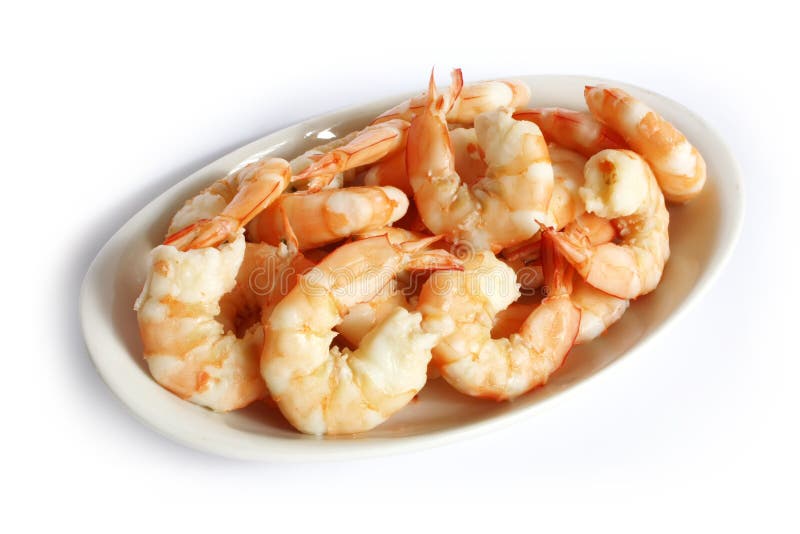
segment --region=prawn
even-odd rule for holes
[[[539,231],[538,222],[549,222],[547,210],[553,186],[553,172],[546,144],[538,127],[533,123],[513,120],[508,110],[490,111],[475,117],[475,129],[478,141],[485,154],[488,175],[471,186],[464,184],[455,169],[453,152],[447,127],[443,100],[437,93],[434,80],[431,76],[426,107],[414,119],[409,130],[406,154],[408,172],[417,208],[424,223],[435,234],[443,234],[452,242],[466,241],[478,250],[490,249],[495,252],[529,238]]]
[[[477,116],[487,111],[491,111],[501,108],[515,108],[525,104],[529,101],[531,93],[529,87],[524,82],[516,80],[494,80],[464,85],[461,69],[454,69],[451,75],[453,80],[448,93],[444,106],[447,122],[456,124],[471,125]],[[409,122],[428,107],[429,93],[424,93],[403,102],[381,114],[373,123],[377,123],[399,118]]]
[[[424,332],[420,325],[421,315],[398,307],[364,336],[358,348],[354,350],[330,347],[335,334],[334,328],[354,305],[371,299],[402,270],[410,267],[436,269],[460,267],[458,261],[446,251],[426,249],[437,237],[395,245],[384,235],[343,244],[298,280],[298,284],[278,303],[265,323],[265,340],[261,363],[262,375],[273,398],[288,421],[301,432],[312,434],[346,434],[366,431],[378,425],[407,404],[424,385],[432,348],[438,340],[438,336]]]
[[[573,228],[554,234],[554,244],[588,283],[598,289],[622,299],[630,299],[651,291],[657,286],[669,255],[669,214],[665,206],[664,197],[647,162],[634,152],[627,150],[609,150],[602,151],[590,158],[585,167],[585,184],[579,191],[587,211],[612,222],[619,232],[621,242],[593,245],[579,228]]]
[[[705,161],[695,147],[691,145],[684,135],[657,113],[642,102],[620,89],[601,86],[586,86],[584,93],[586,102],[590,110],[595,116],[622,136],[630,147],[637,152],[648,162],[667,201],[685,203],[697,196],[703,188],[707,174]]]
[[[541,108],[521,109],[514,113],[513,117],[518,120],[527,120],[537,124],[548,141],[557,143],[568,149],[575,151],[587,158],[604,149],[617,149],[628,148],[623,138],[611,129],[600,122],[589,113],[562,108],[553,107],[551,108]]]
[[[452,144],[455,169],[464,184],[471,185],[486,175],[487,167],[484,159],[483,151],[478,143],[474,128],[457,128],[450,130],[450,139]],[[405,144],[402,149],[381,161],[371,166],[365,175],[364,180],[365,185],[395,186],[410,196],[414,194],[409,181],[406,163]]]
[[[301,272],[309,266],[302,257],[291,254],[285,245],[278,247],[262,244],[245,243],[244,230],[240,228],[226,242],[183,250],[171,244],[158,245],[150,252],[150,266],[145,284],[135,304],[144,354],[152,375],[157,382],[180,397],[216,411],[226,411],[240,408],[266,396],[266,388],[258,364],[263,342],[262,313],[264,307],[273,305],[280,297],[283,286],[278,280],[288,266]],[[260,205],[262,189],[240,175],[239,179],[224,178],[188,201],[173,218],[172,227],[188,224],[187,228],[195,228],[199,221],[213,221],[222,213],[231,211],[219,201],[229,198],[241,205]],[[242,191],[259,195],[254,199],[242,198]],[[241,188],[234,195],[229,189],[233,181]]]
[[[248,227],[249,236],[254,240],[277,244],[287,232],[287,225],[295,236],[299,251],[318,247],[338,241],[356,233],[362,233],[389,225],[403,217],[410,204],[405,194],[395,187],[368,187],[349,187],[341,189],[326,189],[313,193],[301,192],[283,195],[252,221]]]
[[[343,144],[332,144],[333,148],[326,152],[312,156],[313,161],[308,166],[293,177],[292,182],[306,183],[308,191],[314,192],[326,187],[339,174],[358,167],[374,163],[402,149],[405,145],[409,123],[401,119],[394,119],[378,124],[373,124],[355,133],[347,136],[349,141]]]
[[[553,249],[546,232],[544,236],[545,276],[552,291],[526,318],[517,331],[504,338],[493,338],[491,333],[497,314],[511,305],[520,295],[514,271],[488,251],[481,251],[465,262],[463,272],[445,271],[433,273],[421,292],[418,309],[422,313],[424,330],[443,336],[433,350],[433,362],[447,382],[459,391],[468,395],[499,400],[512,399],[546,382],[549,376],[560,367],[573,344],[579,330],[580,310],[569,300],[571,268]]]
[[[278,158],[271,158],[249,164],[235,173],[216,182],[186,203],[173,218],[170,227],[170,235],[165,239],[164,244],[173,246],[182,251],[193,249],[214,247],[225,241],[235,239],[242,228],[279,196],[288,186],[291,174],[288,161]],[[219,209],[213,217],[198,219],[195,214],[208,208],[215,208]]]

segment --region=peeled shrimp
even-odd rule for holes
[[[465,241],[478,250],[499,250],[529,238],[539,231],[538,222],[549,222],[547,210],[553,186],[553,172],[545,142],[537,126],[533,123],[513,120],[508,110],[489,111],[475,118],[475,130],[487,164],[487,176],[470,187],[463,183],[456,171],[443,105],[444,100],[437,94],[434,81],[431,76],[427,106],[414,119],[409,130],[407,146],[407,168],[417,208],[426,226],[435,234],[445,234],[450,241]]]
[[[514,113],[513,117],[518,120],[528,120],[537,124],[547,140],[579,153],[587,158],[604,149],[621,149],[627,147],[622,137],[596,119],[591,114],[562,108],[552,108],[541,108],[521,109]]]
[[[501,108],[515,108],[527,103],[530,98],[530,88],[523,82],[515,80],[498,80],[474,83],[464,86],[462,74],[460,69],[454,69],[453,74],[453,83],[448,91],[444,107],[447,122],[458,124],[471,125],[477,116],[487,111],[491,111]],[[399,118],[409,122],[427,107],[428,93],[423,93],[415,97],[401,103],[380,115],[373,123]]]
[[[669,257],[668,214],[664,202],[664,197],[646,161],[634,152],[626,150],[604,150],[589,159],[585,169],[585,185],[579,191],[588,212],[612,221],[619,231],[620,242],[592,245],[581,231],[572,229],[556,233],[554,239],[556,246],[587,282],[596,288],[623,299],[634,298],[653,290],[660,280],[665,263]]]
[[[346,434],[369,430],[406,405],[425,384],[427,365],[431,357],[430,349],[438,342],[438,336],[424,332],[420,326],[421,316],[398,307],[364,337],[356,351],[330,346],[336,333],[333,329],[354,305],[371,299],[402,270],[409,267],[437,269],[458,267],[457,259],[445,252],[425,250],[431,239],[395,245],[382,235],[342,245],[301,278],[299,283],[275,308],[265,324],[266,333],[261,369],[272,396],[289,422],[300,431],[312,434]]]
[[[703,188],[706,178],[706,165],[701,155],[676,128],[653,110],[621,89],[598,86],[587,86],[584,93],[587,105],[592,113],[603,122],[623,136],[626,142],[648,162],[667,200],[679,203],[687,202],[697,196]]]
[[[307,167],[292,178],[292,182],[307,182],[307,190],[314,192],[326,187],[336,175],[345,171],[373,163],[382,159],[401,149],[405,146],[407,132],[409,124],[406,120],[394,119],[377,124],[373,124],[348,137],[349,141],[343,144],[333,144],[334,148],[322,154],[313,157],[314,161]]]
[[[409,206],[409,200],[403,192],[393,187],[376,187],[349,187],[341,189],[329,189],[311,193],[302,192],[282,195],[248,226],[249,236],[255,240],[278,244],[287,232],[286,224],[295,235],[299,251],[318,247],[341,240],[355,233],[362,233],[389,225],[404,216]]]
[[[393,279],[372,299],[354,305],[335,328],[352,346],[358,346],[365,335],[393,311],[398,306],[412,311],[405,292],[406,288],[399,287],[398,279]],[[371,231],[355,236],[354,240],[383,235],[393,244],[399,245],[405,242],[417,241],[430,237],[422,234],[394,227],[387,227]],[[409,289],[413,290],[414,279],[403,282],[411,284]]]
[[[426,331],[440,334],[443,339],[433,348],[433,362],[448,383],[465,394],[499,400],[512,399],[546,382],[551,374],[562,364],[577,335],[580,322],[580,312],[570,301],[569,265],[553,252],[548,240],[545,247],[547,258],[545,273],[552,292],[527,317],[517,332],[502,338],[493,338],[491,333],[496,315],[520,297],[514,271],[488,251],[479,252],[464,263],[464,272],[446,271],[434,273],[422,289],[418,307],[423,317],[423,327]]]
[[[241,229],[281,194],[289,184],[290,168],[287,161],[277,158],[271,158],[249,164],[234,174],[217,181],[197,196],[189,200],[173,218],[170,227],[170,234],[164,243],[175,247],[182,251],[198,248],[213,247],[227,240],[234,240]],[[194,214],[199,210],[204,210],[208,205],[218,209],[214,217],[199,219]],[[192,224],[183,225],[190,219]]]
[[[474,128],[456,128],[449,131],[453,152],[455,169],[464,184],[472,185],[485,176],[487,171],[487,167],[482,150],[478,142]],[[371,166],[365,175],[364,181],[365,185],[395,186],[410,196],[414,194],[409,181],[406,163],[405,144],[401,150]]]
[[[264,339],[261,321],[264,306],[274,304],[282,290],[288,290],[295,278],[281,278],[287,268],[306,269],[302,257],[291,254],[285,245],[278,248],[269,245],[245,243],[241,227],[226,243],[182,250],[173,245],[160,245],[151,251],[149,272],[143,289],[135,304],[145,358],[155,381],[182,398],[218,411],[237,409],[265,396],[266,388],[257,366]],[[228,197],[239,206],[260,205],[262,187],[253,187],[252,180],[239,178],[221,180],[187,202],[173,219],[172,227],[187,224],[194,229],[199,221],[214,221],[223,213],[236,212],[222,203]],[[228,188],[235,182],[240,188],[234,195]],[[256,199],[244,198],[243,192],[257,195]]]

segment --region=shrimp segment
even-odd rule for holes
[[[308,190],[314,192],[323,188],[339,173],[378,161],[402,148],[405,144],[409,123],[399,118],[368,126],[352,137],[349,142],[339,145],[327,152],[318,156],[311,156],[316,160],[292,178],[292,182],[299,182],[308,181]]]
[[[599,119],[624,137],[625,141],[649,163],[666,199],[671,202],[684,203],[694,198],[702,191],[706,178],[706,164],[701,155],[676,128],[653,110],[621,89],[599,86],[595,87],[587,86],[584,93],[586,102],[591,112]]]
[[[346,244],[338,248],[302,277],[299,283],[275,308],[265,324],[266,334],[260,369],[273,398],[288,421],[300,431],[312,434],[346,434],[369,430],[406,405],[426,382],[430,350],[438,340],[438,336],[424,332],[420,326],[421,316],[398,307],[366,335],[357,350],[330,348],[336,334],[333,329],[354,305],[372,299],[404,268],[425,266],[432,269],[460,267],[457,260],[447,252],[425,250],[435,238],[394,245],[383,235]]]
[[[555,234],[555,244],[585,280],[594,287],[622,299],[634,298],[653,290],[660,280],[664,266],[669,256],[668,214],[664,202],[664,197],[647,163],[637,153],[627,150],[605,150],[595,155],[587,162],[585,172],[586,184],[579,191],[588,211],[613,222],[618,229],[621,239],[619,244],[611,243],[592,245],[580,229],[573,229]]]
[[[288,161],[277,158],[251,163],[234,174],[216,182],[196,197],[190,200],[173,219],[172,226],[195,213],[196,205],[201,207],[210,202],[218,206],[224,203],[223,209],[212,218],[194,221],[186,227],[171,234],[165,239],[164,244],[172,245],[182,251],[199,248],[213,247],[225,241],[234,239],[242,228],[280,195],[289,184],[290,173]]]
[[[569,265],[554,254],[546,236],[546,277],[553,291],[525,319],[518,331],[506,337],[493,339],[491,333],[497,314],[511,305],[520,296],[514,271],[488,251],[479,252],[465,263],[463,272],[435,272],[423,288],[419,304],[425,330],[442,335],[442,340],[433,349],[433,362],[447,382],[459,391],[468,395],[499,400],[512,399],[546,382],[551,374],[561,366],[577,335],[580,322],[580,311],[570,301]]]
[[[593,287],[578,277],[573,283],[573,290],[571,296],[572,302],[581,310],[581,319],[579,332],[575,344],[582,344],[592,340],[604,333],[607,329],[621,318],[628,308],[630,303],[628,299],[619,298],[599,290]]]
[[[407,168],[417,207],[424,223],[434,234],[445,234],[450,241],[466,241],[479,250],[499,250],[533,236],[539,229],[538,221],[545,222],[549,220],[547,209],[553,186],[553,173],[546,144],[537,126],[531,122],[514,121],[508,111],[501,110],[484,113],[474,120],[478,142],[485,153],[488,176],[470,187],[463,183],[456,170],[444,109],[444,99],[438,96],[432,76],[428,94],[428,105],[413,121],[409,130],[407,149]]]
[[[444,105],[447,122],[456,124],[471,125],[477,116],[484,112],[491,111],[501,108],[515,108],[527,103],[530,98],[530,88],[523,82],[516,80],[500,80],[480,82],[464,86],[462,74],[460,69],[454,69],[452,74],[453,82],[449,89]],[[410,121],[427,107],[429,93],[423,93],[413,98],[407,100],[388,110],[375,119],[374,123],[398,118]]]
[[[527,120],[537,124],[548,141],[558,143],[566,148],[577,152],[587,158],[604,149],[621,149],[627,147],[623,138],[594,118],[591,114],[562,108],[554,107],[550,108],[539,108],[523,109],[514,113],[513,117],[518,120]]]
[[[349,187],[341,189],[322,190],[315,193],[296,193],[283,195],[248,226],[249,235],[255,240],[278,244],[287,232],[286,224],[296,237],[298,250],[305,250],[318,247],[341,240],[355,233],[362,233],[389,225],[404,216],[409,206],[408,199],[403,192],[393,187],[377,187]]]

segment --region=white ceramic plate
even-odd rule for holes
[[[478,434],[535,414],[559,396],[572,391],[614,363],[643,350],[703,293],[723,267],[738,237],[743,215],[743,193],[739,167],[721,139],[703,120],[684,107],[660,95],[622,83],[581,76],[522,76],[533,90],[532,104],[584,109],[583,85],[605,82],[622,87],[652,106],[685,133],[707,160],[709,179],[701,196],[685,207],[670,207],[671,257],[657,291],[636,301],[624,317],[601,338],[573,350],[566,363],[546,385],[512,402],[500,403],[472,399],[454,392],[442,379],[429,382],[414,402],[373,431],[351,437],[320,438],[303,435],[291,429],[274,407],[261,403],[231,414],[217,414],[176,398],[153,381],[143,360],[133,303],[144,283],[148,251],[162,240],[170,217],[185,200],[216,179],[253,160],[268,155],[290,158],[310,147],[365,125],[370,119],[405,97],[396,97],[324,115],[271,134],[230,153],[179,182],[142,209],[115,234],[97,255],[85,278],[81,293],[81,317],[86,343],[99,372],[108,385],[137,416],[163,434],[192,447],[231,457],[268,460],[287,459],[308,460],[377,455],[428,447]]]

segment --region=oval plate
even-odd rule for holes
[[[530,416],[626,356],[643,350],[699,298],[723,267],[739,235],[743,214],[743,190],[740,172],[734,158],[719,136],[697,115],[663,96],[625,84],[591,77],[542,75],[520,77],[533,88],[532,105],[584,109],[583,85],[606,82],[625,89],[646,102],[678,127],[705,156],[710,177],[701,196],[686,206],[672,206],[670,232],[672,253],[657,291],[634,302],[622,320],[599,339],[573,350],[564,366],[542,387],[511,402],[499,403],[474,399],[456,393],[442,380],[431,380],[416,400],[384,424],[367,433],[348,437],[321,438],[303,435],[293,430],[271,404],[260,403],[233,413],[217,414],[184,401],[160,387],[150,376],[143,358],[136,318],[132,308],[145,280],[149,250],[163,239],[168,220],[184,201],[215,180],[254,160],[271,154],[289,159],[307,149],[366,125],[373,117],[409,95],[390,98],[317,117],[266,136],[228,154],[176,184],[137,213],[104,246],[88,269],[81,292],[80,314],[86,343],[98,370],[107,384],[137,416],[160,432],[188,446],[230,457],[266,460],[308,460],[371,456],[429,447],[484,432]]]

